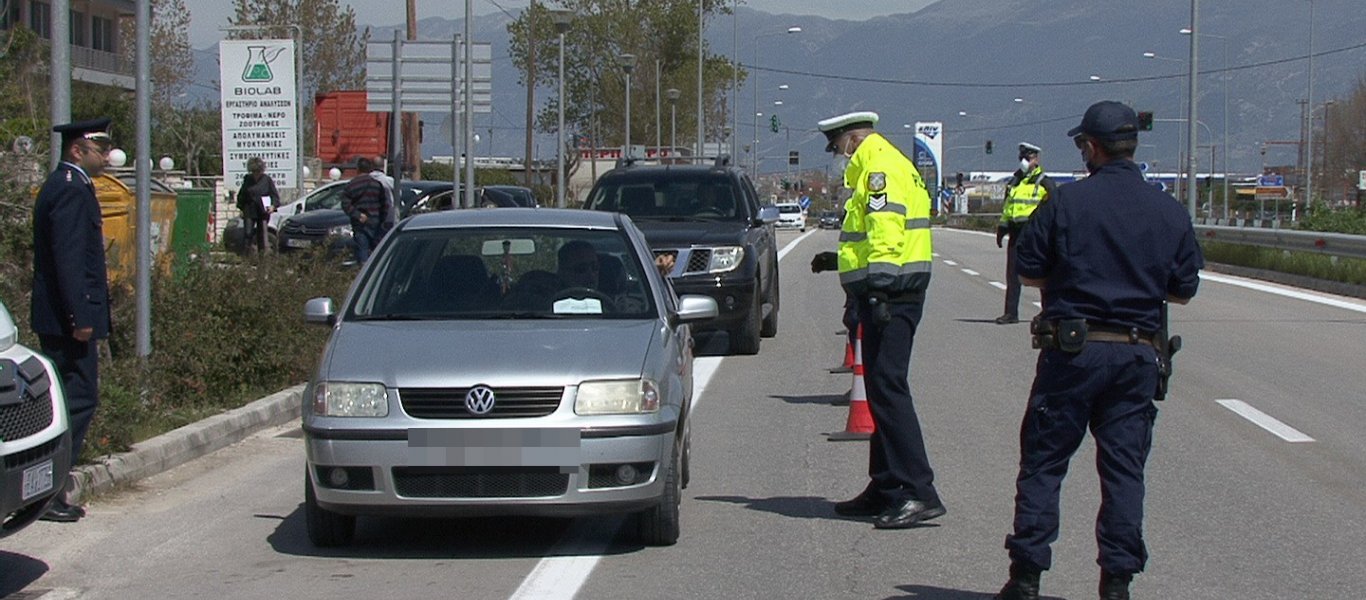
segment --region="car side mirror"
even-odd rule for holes
[[[310,298],[306,303],[304,309],[304,318],[306,323],[331,326],[335,324],[336,318],[332,299],[328,297]]]
[[[765,206],[760,209],[758,218],[758,222],[766,225],[776,223],[779,219],[779,209],[775,206]]]
[[[700,321],[716,318],[719,313],[718,305],[714,299],[708,296],[696,295],[684,295],[679,298],[679,307],[673,318],[674,325]]]

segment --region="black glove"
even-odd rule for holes
[[[813,273],[819,273],[823,271],[833,271],[838,270],[838,256],[836,252],[822,252],[813,256],[811,263],[811,269]]]
[[[886,295],[880,292],[874,292],[868,295],[868,302],[874,322],[879,326],[883,326],[890,322],[891,318]]]
[[[996,243],[999,249],[1003,247],[1003,240],[1007,233],[1007,228],[1003,226],[998,226],[996,233]]]

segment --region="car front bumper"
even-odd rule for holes
[[[319,506],[336,513],[354,515],[436,516],[531,515],[542,516],[568,516],[628,512],[656,505],[664,491],[663,469],[672,455],[677,422],[668,421],[651,424],[579,429],[524,429],[560,439],[578,437],[577,446],[476,448],[439,443],[470,431],[500,432],[496,429],[327,430],[305,427],[308,470]],[[335,467],[349,467],[348,472],[372,479],[370,489],[342,489],[329,477]],[[625,484],[612,476],[623,465],[631,465],[637,475]]]
[[[66,482],[66,478],[71,466],[71,441],[69,432],[64,431],[58,436],[40,445],[5,456],[0,469],[0,521],[12,514],[37,503],[45,504],[48,500],[61,492]],[[51,486],[28,498],[23,497],[24,491],[25,471],[43,470]],[[1,537],[18,530],[17,524],[8,524],[16,526],[11,530],[0,532]]]

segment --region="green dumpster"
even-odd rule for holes
[[[208,220],[214,201],[214,191],[210,189],[201,189],[187,188],[178,190],[177,207],[171,243],[171,249],[176,257],[175,262],[177,274],[192,256],[201,256],[207,254],[210,248],[208,240]]]

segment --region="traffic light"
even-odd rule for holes
[[[770,121],[770,131],[774,133],[778,132],[780,128],[780,122],[778,117],[776,114],[771,116]]]
[[[992,154],[993,150],[993,144],[992,140],[987,140],[985,144],[985,154]]]
[[[1143,111],[1137,113],[1139,125],[1139,130],[1144,131],[1151,131],[1153,128],[1153,112],[1149,111]]]
[[[794,166],[799,165],[799,151],[789,151],[788,158],[788,164]]]

